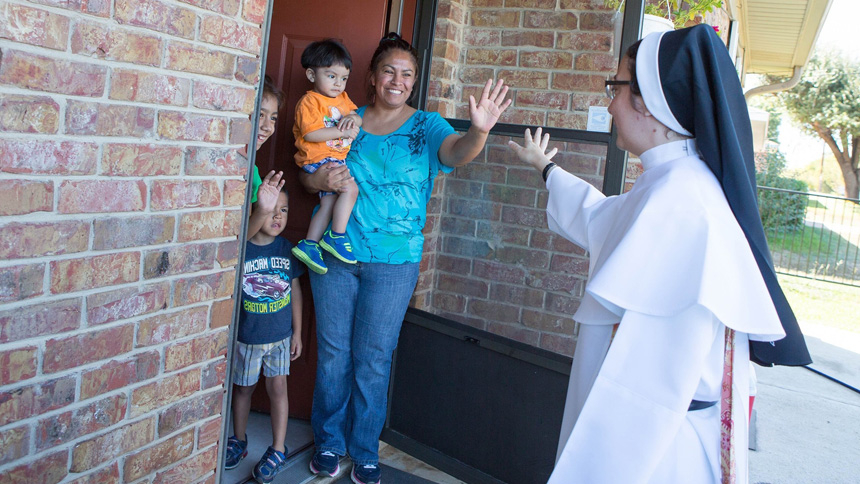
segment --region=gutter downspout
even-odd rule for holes
[[[784,82],[761,86],[753,88],[745,92],[744,96],[747,102],[753,97],[757,95],[782,91],[791,89],[799,83],[801,79],[803,71],[803,66],[794,66],[793,76],[789,80]]]

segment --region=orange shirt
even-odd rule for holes
[[[356,105],[350,100],[346,92],[341,93],[337,98],[331,98],[314,91],[308,91],[297,103],[293,132],[297,149],[295,160],[298,166],[316,163],[325,158],[330,157],[342,160],[346,157],[352,140],[339,138],[323,142],[306,142],[303,135],[319,129],[330,127],[336,127],[343,117],[357,109]]]

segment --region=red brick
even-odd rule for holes
[[[82,436],[95,433],[108,428],[118,423],[124,418],[127,404],[127,397],[123,394],[118,394],[92,403],[83,407],[79,407],[72,411],[62,413],[39,421],[36,426],[36,452],[68,442]]]
[[[234,267],[237,265],[238,261],[239,240],[233,240],[219,243],[216,256],[216,260],[221,268]]]
[[[540,31],[536,30],[530,31],[520,31],[512,30],[501,32],[501,46],[524,47],[534,47],[553,48],[555,41],[555,33],[552,31]]]
[[[234,149],[225,149],[201,148],[192,148],[186,160],[185,174],[192,176],[205,176],[209,175],[220,176],[243,176],[248,172],[249,160],[240,154]]]
[[[167,282],[145,286],[121,289],[87,296],[87,319],[90,326],[102,324],[145,314],[167,308],[168,286]]]
[[[259,82],[260,66],[259,60],[255,57],[250,57],[238,56],[236,63],[236,68],[235,73],[233,76],[236,80],[248,84],[255,85]],[[249,1],[258,1],[256,0],[246,0]]]
[[[262,31],[260,27],[247,25],[239,22],[216,15],[202,17],[198,39],[215,45],[233,48],[255,54],[259,54],[262,41]]]
[[[151,108],[144,108],[132,106],[106,104],[87,102],[70,101],[66,113],[66,133],[74,135],[122,136],[141,138],[151,137],[153,131],[155,110]]]
[[[568,316],[561,316],[552,314],[539,310],[533,310],[523,309],[522,323],[526,326],[544,333],[546,332],[573,335],[576,325],[575,321]]]
[[[5,430],[0,430],[0,465],[2,465],[17,460],[25,456],[29,453],[29,437],[30,433],[28,424],[18,427]],[[203,436],[203,427],[201,427],[200,435]],[[212,431],[207,429],[207,433]],[[210,421],[209,426],[212,426]]]
[[[176,6],[171,3],[154,0],[116,0],[114,16],[117,22],[146,28],[189,39],[193,38],[196,20],[196,16],[192,10]]]
[[[508,264],[491,261],[475,260],[472,274],[476,277],[489,280],[495,282],[499,281],[517,284],[522,284],[525,280],[526,273],[525,269],[517,265]]]
[[[598,53],[585,53],[577,55],[575,63],[575,69],[578,70],[587,71],[614,72],[617,67],[617,60],[612,54]]]
[[[575,337],[546,333],[541,334],[539,347],[550,351],[568,356],[573,356],[576,342]]]
[[[487,222],[480,222],[477,224],[476,237],[480,239],[495,241],[501,247],[516,245],[526,247],[529,245],[528,241],[532,230],[524,228],[502,224]]]
[[[164,249],[160,249],[146,252],[144,256],[144,278],[147,279],[209,269],[213,268],[215,253],[215,244],[185,244]]]
[[[0,131],[9,132],[17,132],[47,134],[57,134],[59,123],[59,105],[51,98],[43,96],[13,95],[2,95],[0,99]]]
[[[39,181],[6,179],[8,180],[0,180],[0,216],[9,215],[19,215],[42,211],[51,211],[53,207],[53,183]],[[244,190],[241,195],[244,197]]]
[[[520,12],[515,10],[497,9],[492,9],[488,10],[472,10],[471,15],[472,27],[512,28],[516,28],[520,27]]]
[[[587,125],[587,114],[560,112],[548,112],[545,126],[558,127],[570,129],[586,129]]]
[[[81,299],[69,299],[64,301],[50,302],[8,310],[0,312],[0,343],[6,343],[31,338],[62,333],[79,328],[81,321]]]
[[[207,308],[203,306],[198,306],[193,308],[171,313],[163,313],[140,321],[137,333],[137,347],[161,344],[183,338],[190,335],[202,333],[207,327]]]
[[[56,261],[51,261],[51,292],[56,294],[138,281],[140,257],[139,252],[120,253]]]
[[[563,10],[600,10],[604,11],[609,10],[615,10],[615,7],[607,6],[605,0],[560,0],[559,8]]]
[[[488,47],[501,45],[501,41],[502,31],[495,29],[471,28],[464,33],[463,44],[469,46]],[[451,41],[456,41],[456,38],[445,39]]]
[[[162,377],[157,381],[132,390],[131,417],[135,417],[183,399],[197,392],[200,388],[200,372],[196,368],[183,373]]]
[[[45,345],[43,361],[43,372],[52,373],[113,357],[131,351],[133,346],[134,330],[134,323],[102,330],[90,332],[60,339],[48,339]]]
[[[133,176],[179,175],[183,157],[183,149],[176,147],[155,145],[121,144],[107,144],[105,148],[102,163],[102,169],[105,175]]]
[[[562,31],[576,30],[578,21],[577,15],[573,12],[557,11],[524,11],[523,26],[526,28],[548,29]]]
[[[24,464],[4,470],[2,483],[29,483],[54,484],[63,480],[68,474],[67,466],[68,454],[68,450],[64,450],[46,456],[40,457],[36,463],[32,462]]]
[[[197,422],[220,414],[223,398],[223,392],[215,391],[187,399],[164,410],[159,413],[158,435],[168,435],[181,429],[193,425]],[[167,482],[191,482],[191,478]],[[205,465],[212,466],[214,460]]]
[[[256,95],[256,90],[249,88],[244,88],[199,81],[194,84],[193,105],[198,108],[222,111],[237,111],[246,114],[251,114],[255,107]]]
[[[242,180],[234,180],[225,180],[224,185],[224,199],[223,204],[226,206],[241,206],[244,204],[247,184]]]
[[[5,260],[80,252],[86,250],[89,242],[90,223],[81,221],[60,221],[53,223],[49,222],[37,223],[11,223],[0,226],[0,258]]]
[[[463,277],[458,275],[448,274],[439,274],[437,285],[438,290],[443,288],[447,292],[451,292],[467,296],[481,297],[486,298],[489,292],[489,284],[482,281],[476,281],[468,277]]]
[[[579,92],[602,92],[606,77],[602,75],[567,73],[556,73],[553,77],[552,88],[555,90]]]
[[[507,66],[514,66],[517,62],[517,51],[510,49],[482,49],[472,48],[467,50],[466,55],[466,63],[472,65]]]
[[[62,51],[66,48],[69,29],[69,18],[43,10],[15,4],[4,3],[0,8],[0,17],[4,18],[4,22],[0,24],[0,38],[8,39],[13,41]]]
[[[562,50],[581,51],[588,51],[609,52],[612,47],[612,34],[607,33],[589,32],[559,32],[557,48]]]
[[[169,372],[188,367],[188,366],[218,357],[226,355],[227,351],[227,332],[222,330],[215,333],[209,333],[189,341],[169,345],[165,348],[164,359],[164,369]]]
[[[110,15],[111,2],[106,0],[31,0],[36,3],[67,9],[74,11],[106,18]]]
[[[31,265],[8,266],[0,269],[0,302],[6,302],[22,300],[41,295],[44,291],[45,264],[33,264]],[[0,313],[1,318],[4,313]]]
[[[168,470],[162,471],[157,474],[153,484],[166,484],[182,482],[190,483],[215,471],[213,467],[217,459],[217,447],[213,447],[201,453],[196,454]]]
[[[29,379],[35,376],[37,371],[37,348],[33,346],[29,346],[2,351],[0,351],[0,386],[3,386]]]
[[[614,13],[605,13],[601,12],[597,13],[593,12],[585,12],[580,15],[580,30],[591,31],[597,31],[612,32],[614,27],[613,16],[614,18]]]
[[[243,144],[248,145],[250,139],[252,126],[249,119],[245,118],[231,118],[229,126],[230,131],[229,140],[229,144]]]
[[[126,458],[124,464],[124,482],[131,482],[160,469],[165,468],[191,454],[194,446],[194,436],[193,429],[163,441]]]
[[[581,277],[568,274],[561,274],[550,272],[533,271],[528,276],[526,282],[528,286],[546,290],[547,291],[553,291],[566,292],[572,295],[578,286],[582,281]]]
[[[150,209],[154,211],[173,210],[187,208],[210,207],[221,205],[221,197],[218,182],[213,180],[185,180],[177,179],[169,180],[164,179],[160,180],[153,180],[151,184],[151,194]]]
[[[502,210],[502,216],[501,220],[506,223],[510,223],[529,227],[544,228],[547,226],[545,210],[536,209],[530,209],[522,207],[504,207]]]
[[[504,123],[517,124],[529,126],[540,126],[545,125],[546,117],[546,112],[526,109],[520,109],[512,107],[505,111],[499,121]],[[468,114],[464,112],[460,113],[458,110],[458,118],[460,114]]]
[[[107,76],[107,67],[94,65],[89,63],[66,61],[15,50],[3,49],[0,58],[0,84],[5,84],[26,89],[71,95],[97,97],[103,95]]]
[[[160,368],[160,354],[154,351],[135,354],[133,357],[121,360],[112,360],[95,369],[84,371],[81,377],[81,386],[80,399],[84,400],[98,396],[120,388],[151,379],[158,375]]]
[[[201,390],[204,390],[216,387],[224,387],[226,380],[226,372],[227,364],[225,356],[209,363],[201,368]]]
[[[569,95],[565,92],[518,90],[516,94],[516,102],[519,107],[543,107],[548,110],[563,110],[568,108],[569,102]]]
[[[262,24],[265,19],[267,4],[266,0],[243,0],[242,11],[242,17],[244,20],[258,24]]]
[[[67,141],[25,140],[0,139],[0,172],[24,174],[75,175],[86,175],[95,173],[98,148],[97,144]]]
[[[212,310],[209,319],[209,327],[213,329],[218,328],[222,328],[225,326],[229,325],[233,318],[233,299],[231,298],[220,301],[215,301],[212,305]]]
[[[118,463],[114,462],[108,466],[89,474],[74,480],[68,482],[68,484],[114,484],[120,482]]]
[[[75,376],[69,376],[53,380],[45,381],[29,386],[16,388],[11,390],[0,392],[0,427],[8,424],[66,406],[74,402],[75,396]]]
[[[210,11],[221,13],[229,17],[233,17],[238,14],[241,0],[181,0],[185,3],[191,4]]]
[[[209,211],[184,213],[180,214],[179,231],[179,241],[184,242],[197,240],[208,239],[237,235],[241,220],[241,210],[213,210]]]
[[[559,69],[563,70],[570,69],[573,63],[573,55],[567,52],[551,51],[537,51],[535,52],[522,52],[520,55],[519,66],[529,68],[552,69]]]
[[[179,106],[187,106],[192,81],[174,76],[133,70],[115,69],[111,77],[110,99]]]
[[[126,29],[111,28],[103,24],[92,22],[77,22],[71,40],[71,49],[73,53],[92,56],[102,59],[154,66],[160,66],[163,48],[161,39],[157,36],[151,35],[142,35]]]
[[[155,417],[138,421],[76,444],[72,451],[71,472],[85,472],[128,452],[141,447],[153,441],[155,436]]]
[[[208,75],[228,79],[233,77],[236,60],[235,55],[202,47],[196,47],[192,45],[178,42],[171,42],[168,46],[166,63],[165,68],[175,71]],[[242,65],[244,74],[250,67],[246,60]]]
[[[175,282],[173,294],[173,306],[176,307],[222,298],[232,295],[235,284],[235,270],[229,270],[227,271],[181,279]]]
[[[172,241],[174,232],[175,220],[174,216],[142,216],[138,217],[99,219],[95,220],[93,231],[94,235],[93,244],[93,250],[115,249],[160,244]]]
[[[198,427],[198,448],[204,448],[218,442],[221,437],[221,431],[222,419],[220,415],[219,416],[205,422]]]
[[[226,141],[227,125],[226,119],[222,117],[175,111],[160,111],[158,115],[158,135],[165,139],[178,140],[203,141],[217,143],[222,143]]]
[[[517,8],[540,9],[547,9],[551,10],[555,8],[556,3],[555,0],[506,0],[505,5],[506,8]]]
[[[142,181],[92,180],[83,180],[81,181],[63,181],[59,188],[59,195],[58,212],[63,213],[100,213],[141,211],[145,208],[146,200],[146,184]]]

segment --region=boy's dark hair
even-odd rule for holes
[[[324,40],[312,42],[304,50],[301,56],[301,64],[304,69],[311,68],[328,67],[338,64],[343,65],[346,69],[351,70],[352,66],[352,61],[350,53],[343,44],[336,40],[330,38]]]
[[[284,95],[282,91],[275,86],[273,79],[269,75],[265,75],[264,79],[264,83],[263,90],[264,95],[270,95],[275,97],[277,101],[278,109],[279,110],[281,109],[284,101]]]

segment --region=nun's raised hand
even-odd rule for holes
[[[504,85],[504,80],[501,79],[496,82],[495,86],[492,85],[492,79],[487,79],[480,98],[477,102],[473,96],[469,95],[470,120],[473,127],[484,133],[489,132],[492,127],[496,124],[500,116],[511,103],[512,99],[504,99],[508,91],[508,86]]]
[[[547,153],[547,148],[550,138],[549,134],[542,135],[542,128],[538,127],[533,137],[529,128],[525,130],[523,146],[521,146],[511,139],[508,143],[509,146],[521,161],[528,164],[541,171],[550,163],[553,156],[558,152],[558,148],[554,148]]]

